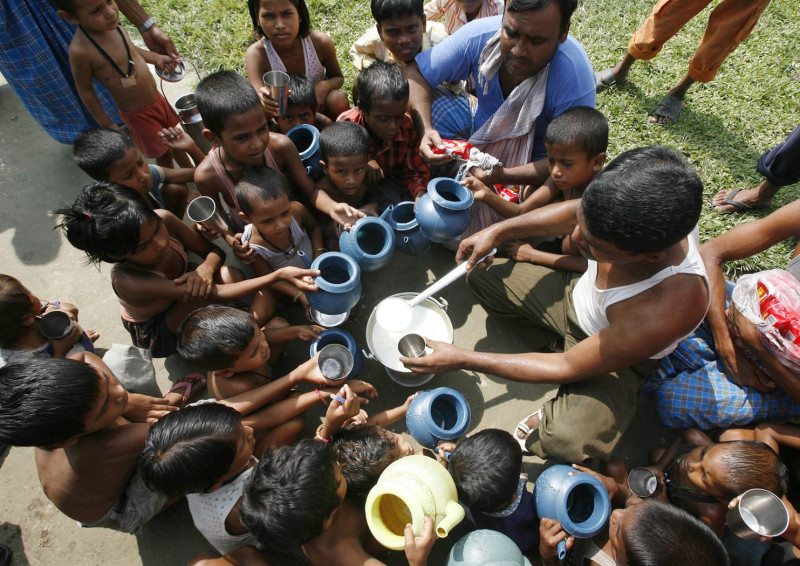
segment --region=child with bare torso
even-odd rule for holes
[[[122,131],[108,116],[97,97],[92,80],[97,79],[110,93],[133,137],[145,156],[156,159],[157,164],[168,167],[172,165],[173,154],[159,136],[160,129],[175,126],[178,122],[177,116],[165,98],[158,92],[156,84],[146,64],[150,63],[165,71],[171,71],[177,66],[177,60],[169,56],[148,51],[135,46],[126,32],[119,24],[119,10],[114,0],[56,0],[57,11],[65,21],[80,26],[70,45],[69,59],[78,93],[86,108],[100,126]]]
[[[289,267],[266,276],[243,281],[242,272],[223,265],[225,254],[216,246],[205,240],[169,212],[150,210],[138,194],[124,187],[101,182],[85,187],[73,206],[55,211],[64,216],[61,226],[72,245],[86,252],[92,261],[113,263],[112,286],[120,301],[123,323],[137,346],[149,349],[155,357],[164,357],[174,352],[177,346],[175,334],[181,321],[196,308],[210,303],[235,301],[249,296],[281,279],[294,281],[305,290],[317,289],[310,278],[319,272]],[[196,253],[204,259],[196,268],[188,263],[187,250]]]

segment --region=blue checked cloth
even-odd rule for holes
[[[674,351],[663,359],[656,371],[641,389],[642,393],[655,399],[658,413],[665,424],[677,428],[687,428],[694,427],[706,430],[716,428],[728,428],[766,420],[794,420],[800,417],[800,404],[780,389],[765,394],[749,387],[741,387],[729,380],[724,373],[724,367],[715,350],[710,324],[705,320],[692,335],[682,341]],[[729,283],[729,296],[732,287]]]
[[[0,0],[0,71],[33,117],[48,134],[59,142],[71,144],[80,132],[98,125],[83,106],[74,85],[68,58],[69,46],[76,28],[61,19],[46,0]],[[107,91],[95,81],[95,89],[109,117],[116,123],[121,123],[116,108]]]

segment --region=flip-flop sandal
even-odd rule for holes
[[[617,79],[614,73],[612,67],[607,69],[595,72],[594,74],[596,82],[596,89],[600,89],[604,87],[611,86],[617,84]]]
[[[751,205],[741,201],[734,200],[737,194],[745,189],[731,189],[728,193],[723,204],[718,206],[730,205],[736,208],[734,210],[722,211],[716,211],[721,214],[730,214],[736,212],[747,212],[768,207],[771,205]]]
[[[658,125],[663,126],[671,125],[676,123],[681,113],[683,102],[671,95],[665,95],[659,103],[652,115],[654,117],[661,117],[666,118],[667,121],[663,123],[656,121],[652,122]]]
[[[536,415],[541,423],[543,408],[541,408],[536,411],[528,415],[517,424],[512,434],[521,447],[524,454],[530,453],[526,446],[527,439],[533,431],[534,427],[530,427],[526,422],[532,417]],[[521,432],[526,436],[522,437],[518,436],[517,432]]]
[[[202,373],[197,372],[186,375],[183,381],[175,383],[164,395],[164,397],[170,393],[184,389],[183,398],[178,407],[184,407],[191,399],[193,397],[205,388],[206,382],[205,376]],[[198,384],[202,385],[193,390],[193,388]]]

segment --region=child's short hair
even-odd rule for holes
[[[407,79],[399,68],[394,64],[377,60],[359,74],[357,88],[359,100],[358,105],[362,113],[370,112],[375,101],[384,100],[392,100],[396,101],[407,100],[409,96],[409,84]]]
[[[60,10],[68,13],[74,16],[77,15],[77,11],[72,1],[70,0],[48,0],[49,4],[57,10]]]
[[[347,157],[357,155],[368,155],[369,145],[369,135],[365,128],[360,125],[353,122],[344,121],[334,123],[324,128],[320,133],[319,143],[323,160],[327,163],[330,157]]]
[[[287,102],[287,107],[292,106],[305,106],[310,107],[315,113],[318,106],[316,95],[314,88],[314,83],[304,75],[299,73],[288,73],[290,79],[289,84],[290,93]]]
[[[9,349],[22,337],[26,330],[26,326],[22,323],[22,319],[32,311],[32,305],[29,292],[16,278],[0,273],[0,348]]]
[[[216,370],[231,367],[252,341],[256,331],[256,321],[249,313],[230,307],[219,305],[208,305],[192,312],[179,324],[177,350],[180,356],[190,362],[200,364],[211,370]]]
[[[297,10],[300,22],[298,35],[302,38],[307,37],[310,33],[311,26],[309,12],[305,0],[290,0]],[[264,37],[265,35],[259,23],[260,0],[248,0],[248,8],[253,28],[254,35],[258,37]]]
[[[419,16],[423,20],[424,16],[423,0],[371,0],[370,7],[372,15],[379,27],[384,20],[413,15]]]
[[[356,499],[363,503],[386,467],[397,459],[395,445],[380,426],[348,426],[338,432],[330,443],[341,466],[341,472],[347,481],[348,487],[347,497]]]
[[[108,180],[109,170],[113,163],[123,158],[127,150],[135,145],[132,139],[110,128],[93,128],[83,132],[74,142],[72,156],[74,162],[85,172],[94,179],[98,181]]]
[[[623,541],[626,552],[627,564],[636,565],[670,566],[687,562],[687,557],[692,557],[687,563],[693,566],[727,566],[729,562],[727,553],[722,543],[709,527],[686,511],[676,506],[658,500],[646,499],[643,503],[628,508],[626,512],[637,511],[636,520],[629,522],[623,533]]]
[[[48,358],[33,357],[10,363],[0,369],[0,443],[16,446],[33,446],[46,447],[56,445],[85,432],[84,422],[99,395],[100,381],[94,369],[87,364],[67,358]]]
[[[145,223],[160,219],[135,190],[113,183],[97,182],[84,187],[71,207],[57,209],[53,213],[63,217],[57,228],[63,231],[71,244],[76,248],[85,252],[92,263],[104,262],[113,263],[119,261],[119,257],[135,252],[139,244],[140,230]]]
[[[233,71],[219,71],[204,78],[197,86],[195,93],[195,100],[206,128],[219,137],[224,128],[225,122],[230,116],[246,113],[256,107],[261,107],[258,95],[246,78]]]
[[[522,466],[522,449],[511,434],[499,429],[485,429],[459,442],[450,459],[448,469],[455,482],[460,502],[478,511],[493,512],[498,511],[509,505],[517,490]]]
[[[204,403],[185,407],[178,411],[172,412],[161,418],[150,428],[140,459],[142,479],[149,488],[171,498],[179,497],[192,493],[205,493],[228,472],[236,456],[238,433],[241,428],[241,415],[233,408],[217,403]]]
[[[337,492],[339,485],[336,476],[336,461],[334,453],[326,443],[305,439],[292,446],[268,449],[259,462],[246,485],[240,513],[242,523],[268,552],[271,558],[275,553],[282,558],[298,556],[301,552],[301,546],[319,536],[323,531],[324,522],[341,503]],[[291,563],[287,560],[275,560],[278,564]]]
[[[283,195],[288,195],[284,177],[268,166],[259,166],[246,169],[235,186],[235,195],[241,211],[248,216],[252,214],[253,210],[259,203],[276,199]]]
[[[750,489],[757,488],[766,489],[781,497],[785,494],[788,488],[788,473],[787,469],[776,452],[766,444],[756,440],[738,440],[718,443],[722,446],[729,446],[728,450],[723,451],[718,460],[724,468],[725,480],[720,487],[726,491],[725,495],[728,500]]]
[[[546,144],[554,144],[577,149],[583,152],[590,158],[607,151],[609,131],[607,119],[601,112],[593,108],[585,106],[578,106],[570,108],[552,120],[547,128],[544,140]]]

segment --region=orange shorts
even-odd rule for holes
[[[152,158],[161,157],[168,149],[158,134],[164,127],[173,127],[179,123],[178,117],[167,100],[158,92],[156,98],[150,106],[133,112],[127,112],[119,110],[120,117],[128,128],[135,142],[145,157]]]

